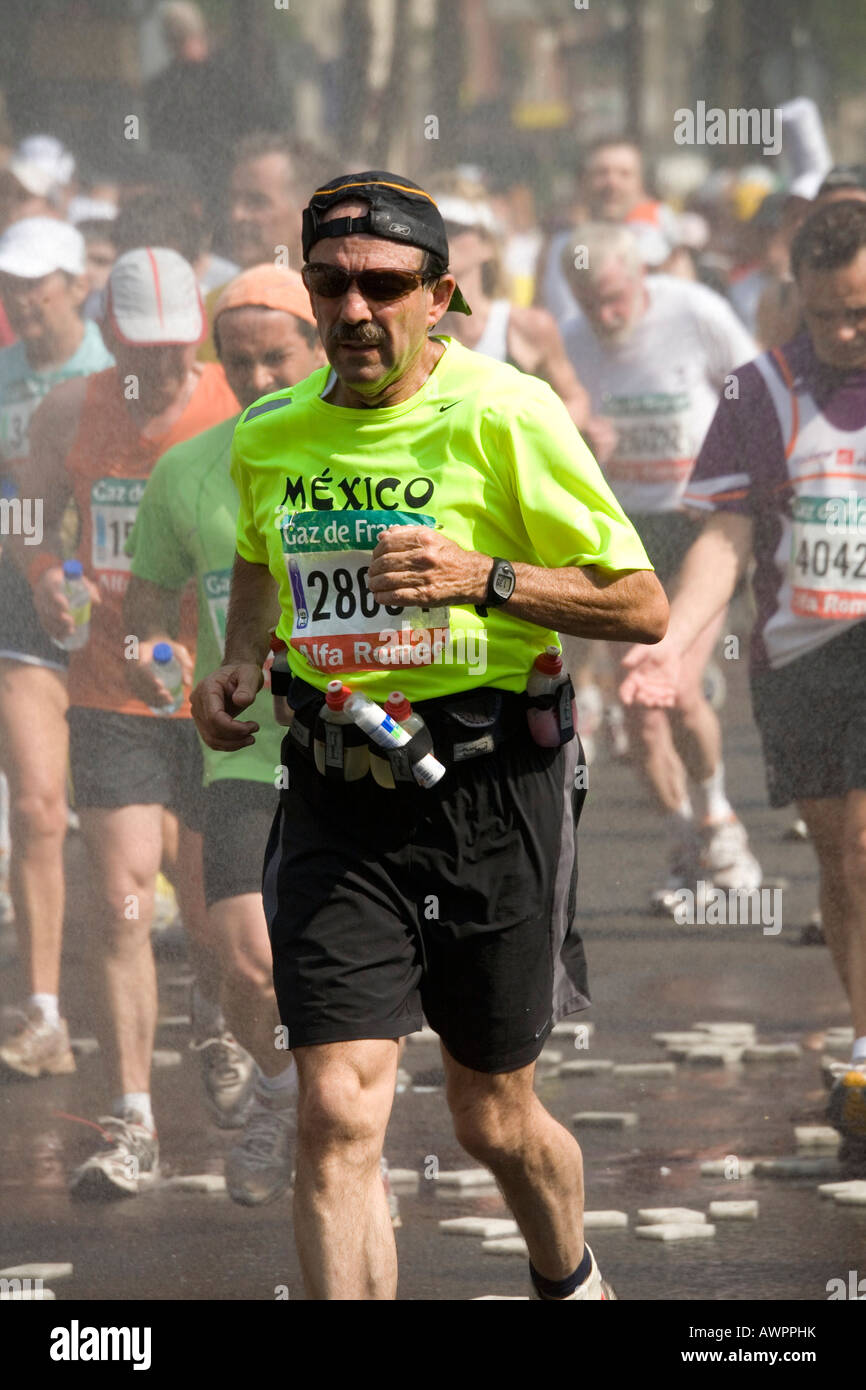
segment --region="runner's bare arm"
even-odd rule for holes
[[[547,381],[563,402],[577,428],[583,430],[590,419],[591,407],[589,395],[580,382],[567,355],[559,329],[553,316],[547,311],[538,307],[514,307],[510,313],[517,343],[525,341],[535,360],[526,369]]]
[[[235,555],[226,631],[225,655],[223,665],[194,689],[191,699],[193,715],[202,738],[212,749],[230,751],[253,744],[259,725],[254,721],[238,721],[237,716],[252,703],[263,683],[262,665],[268,650],[270,629],[274,627],[280,614],[277,586],[267,566],[251,563]]]
[[[42,503],[43,535],[40,546],[27,546],[26,558],[30,560],[42,550],[49,553],[58,551],[60,524],[72,489],[65,468],[66,457],[77,433],[86,387],[86,379],[82,377],[62,382],[52,389],[34,413],[30,425],[26,486],[28,494]]]
[[[665,633],[669,606],[661,585],[652,571],[638,570],[610,575],[589,567],[544,568],[517,562],[513,566],[516,577],[515,592],[501,610],[520,619],[570,635],[619,641],[658,642]],[[444,604],[484,604],[492,557],[464,549],[429,527],[398,526],[383,533],[374,551],[367,577],[368,586],[380,603],[428,606]]]
[[[184,685],[189,687],[193,678],[194,662],[188,649],[175,639],[179,628],[181,590],[171,590],[131,574],[124,602],[124,620],[127,631],[138,638],[138,658],[126,662],[126,678],[134,693],[150,705],[167,704],[171,702],[170,692],[149,670],[155,644],[161,641],[168,641],[182,670]]]
[[[66,459],[78,430],[86,389],[86,377],[60,382],[47,396],[32,417],[29,436],[30,452],[28,488],[33,496],[43,501],[43,535],[41,545],[31,548],[27,557],[28,576],[33,584],[34,606],[44,629],[54,638],[62,640],[75,629],[67,599],[60,562],[45,569],[43,557],[61,554],[60,527],[71,492],[71,484],[66,468]],[[98,588],[86,579],[93,604],[101,601]],[[39,556],[41,570],[32,567]]]
[[[674,583],[675,595],[671,605],[670,623],[664,640],[651,650],[636,645],[623,657],[623,665],[629,672],[620,688],[620,696],[625,704],[666,705],[673,703],[680,659],[710,622],[726,608],[752,553],[752,521],[750,517],[720,510],[710,516],[700,534],[688,551]]]

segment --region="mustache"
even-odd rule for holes
[[[330,342],[335,346],[346,344],[358,344],[368,346],[379,345],[386,341],[386,336],[382,329],[370,322],[363,322],[358,324],[338,324],[330,335]]]

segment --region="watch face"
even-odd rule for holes
[[[515,585],[515,574],[510,565],[504,564],[497,567],[492,586],[496,595],[505,601],[510,597]]]

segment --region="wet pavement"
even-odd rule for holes
[[[866,1272],[866,1207],[842,1207],[816,1190],[835,1175],[835,1159],[824,1157],[825,1175],[702,1177],[699,1164],[712,1158],[760,1159],[797,1154],[793,1125],[822,1124],[826,1095],[819,1074],[824,1029],[847,1024],[844,1000],[825,948],[798,946],[799,928],[816,905],[815,871],[811,848],[782,840],[793,814],[767,810],[756,733],[747,717],[743,671],[735,667],[724,714],[729,789],[769,877],[785,876],[782,932],[767,936],[760,925],[682,926],[647,915],[643,904],[659,865],[659,821],[628,768],[603,758],[590,769],[590,793],[582,824],[580,910],[591,972],[593,1008],[570,1022],[594,1022],[587,1048],[562,1035],[550,1039],[542,1059],[538,1094],[565,1125],[580,1111],[635,1111],[638,1121],[628,1128],[581,1128],[588,1209],[626,1212],[628,1227],[593,1231],[589,1240],[621,1300],[826,1300],[828,1281]],[[80,1056],[77,1075],[0,1088],[0,1268],[34,1261],[71,1262],[74,1272],[54,1285],[57,1300],[274,1300],[284,1288],[293,1300],[303,1297],[291,1236],[289,1198],[254,1212],[234,1205],[226,1195],[157,1189],[138,1198],[101,1206],[71,1204],[64,1173],[90,1150],[95,1132],[85,1124],[107,1110],[98,1053]],[[433,1175],[476,1166],[454,1141],[441,1088],[436,1040],[412,1040],[405,1050],[402,1067],[416,1081],[397,1095],[386,1148],[392,1168],[415,1170],[417,1190],[400,1189],[401,1300],[466,1300],[485,1295],[525,1295],[526,1267],[522,1257],[485,1253],[480,1237],[456,1237],[439,1230],[442,1219],[467,1216],[508,1216],[496,1190],[461,1197]],[[156,1046],[170,1054],[154,1073],[153,1090],[165,1174],[218,1173],[234,1137],[208,1122],[187,1027],[175,1022],[160,1027]],[[689,1030],[697,1021],[753,1023],[759,1042],[796,1042],[803,1049],[798,1059],[712,1066],[678,1061],[674,1074],[649,1077],[557,1073],[562,1061],[658,1062],[666,1057],[653,1032]],[[714,1238],[669,1244],[636,1237],[639,1208],[673,1206],[707,1210],[717,1200],[758,1200],[758,1220],[718,1221]],[[82,845],[75,835],[69,839],[70,897],[63,998],[73,1037],[90,1037],[82,928],[87,909]],[[171,1020],[188,1012],[186,962],[168,959],[159,966],[161,1014]],[[0,971],[0,992],[7,1007],[19,997],[17,967],[8,961]]]

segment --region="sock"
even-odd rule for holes
[[[585,1247],[581,1261],[574,1273],[559,1281],[551,1281],[540,1275],[530,1260],[530,1275],[536,1289],[542,1299],[563,1299],[572,1294],[590,1275],[592,1268],[592,1258],[589,1250]]]
[[[682,800],[675,811],[668,812],[667,819],[669,836],[675,843],[680,844],[689,837],[693,824],[693,809],[688,793],[684,793]]]
[[[725,774],[723,762],[720,760],[714,772],[704,781],[691,783],[691,793],[696,816],[701,823],[709,822],[715,823],[729,818],[735,814],[725,793]]]
[[[57,994],[36,993],[31,995],[28,1002],[30,1007],[39,1009],[47,1025],[54,1027],[58,1026],[60,1020]]]
[[[195,1039],[200,1042],[208,1038],[218,1037],[227,1030],[220,1002],[206,998],[201,991],[198,983],[194,982],[192,987],[191,1002],[192,1029]]]
[[[281,1073],[274,1077],[267,1077],[258,1067],[255,1090],[263,1099],[287,1103],[297,1093],[297,1071],[293,1059]]]
[[[863,1067],[866,1063],[866,1034],[855,1038],[853,1045],[851,1062],[853,1067]]]
[[[112,1111],[115,1116],[123,1118],[125,1113],[130,1110],[138,1112],[141,1117],[141,1123],[153,1133],[155,1129],[154,1119],[151,1104],[151,1098],[149,1093],[126,1093],[114,1101]]]

